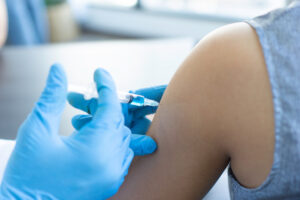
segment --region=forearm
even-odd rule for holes
[[[5,2],[5,0],[0,0],[0,46],[1,48],[4,44],[6,40],[8,30],[7,25],[7,12]]]

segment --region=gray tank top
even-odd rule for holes
[[[300,199],[300,0],[295,0],[289,7],[273,11],[263,16],[261,16],[247,22],[255,29],[259,37],[263,50],[272,89],[275,117],[275,145],[273,166],[269,175],[265,181],[260,187],[253,189],[248,189],[240,185],[234,176],[231,169],[228,170],[230,192],[231,198],[235,200],[272,199],[272,200],[279,199]]]

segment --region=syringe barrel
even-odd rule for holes
[[[83,94],[85,99],[88,100],[94,98],[98,98],[98,93],[96,88],[94,84],[92,84],[88,87],[78,86],[79,85],[70,84],[68,90],[71,92],[75,92]],[[144,98],[143,96],[130,93],[124,92],[117,91],[118,97],[121,103],[129,103],[133,102],[134,99],[139,98],[139,99]]]

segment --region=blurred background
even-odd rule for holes
[[[208,1],[204,0],[26,0],[22,1],[18,0],[6,0],[8,8],[9,22],[9,32],[7,45],[35,45],[49,43],[58,43],[88,41],[123,39],[139,39],[175,37],[188,37],[197,40],[216,28],[229,23],[245,20],[261,14],[273,9],[285,6],[290,3],[290,0],[212,0]]]

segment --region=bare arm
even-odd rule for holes
[[[124,200],[170,199],[174,200],[189,199],[197,199],[204,196],[213,185],[230,161],[233,169],[241,183],[250,187],[255,187],[261,184],[267,176],[271,168],[273,156],[273,120],[272,99],[266,70],[261,50],[256,35],[250,26],[242,23],[223,28],[213,33],[201,41],[177,72],[166,91],[148,134],[152,136],[158,141],[159,147],[156,153],[148,157],[136,159],[123,186],[119,192],[113,199]],[[257,112],[261,109],[265,112]]]
[[[5,43],[7,35],[7,12],[5,2],[4,0],[0,0],[0,48]]]

